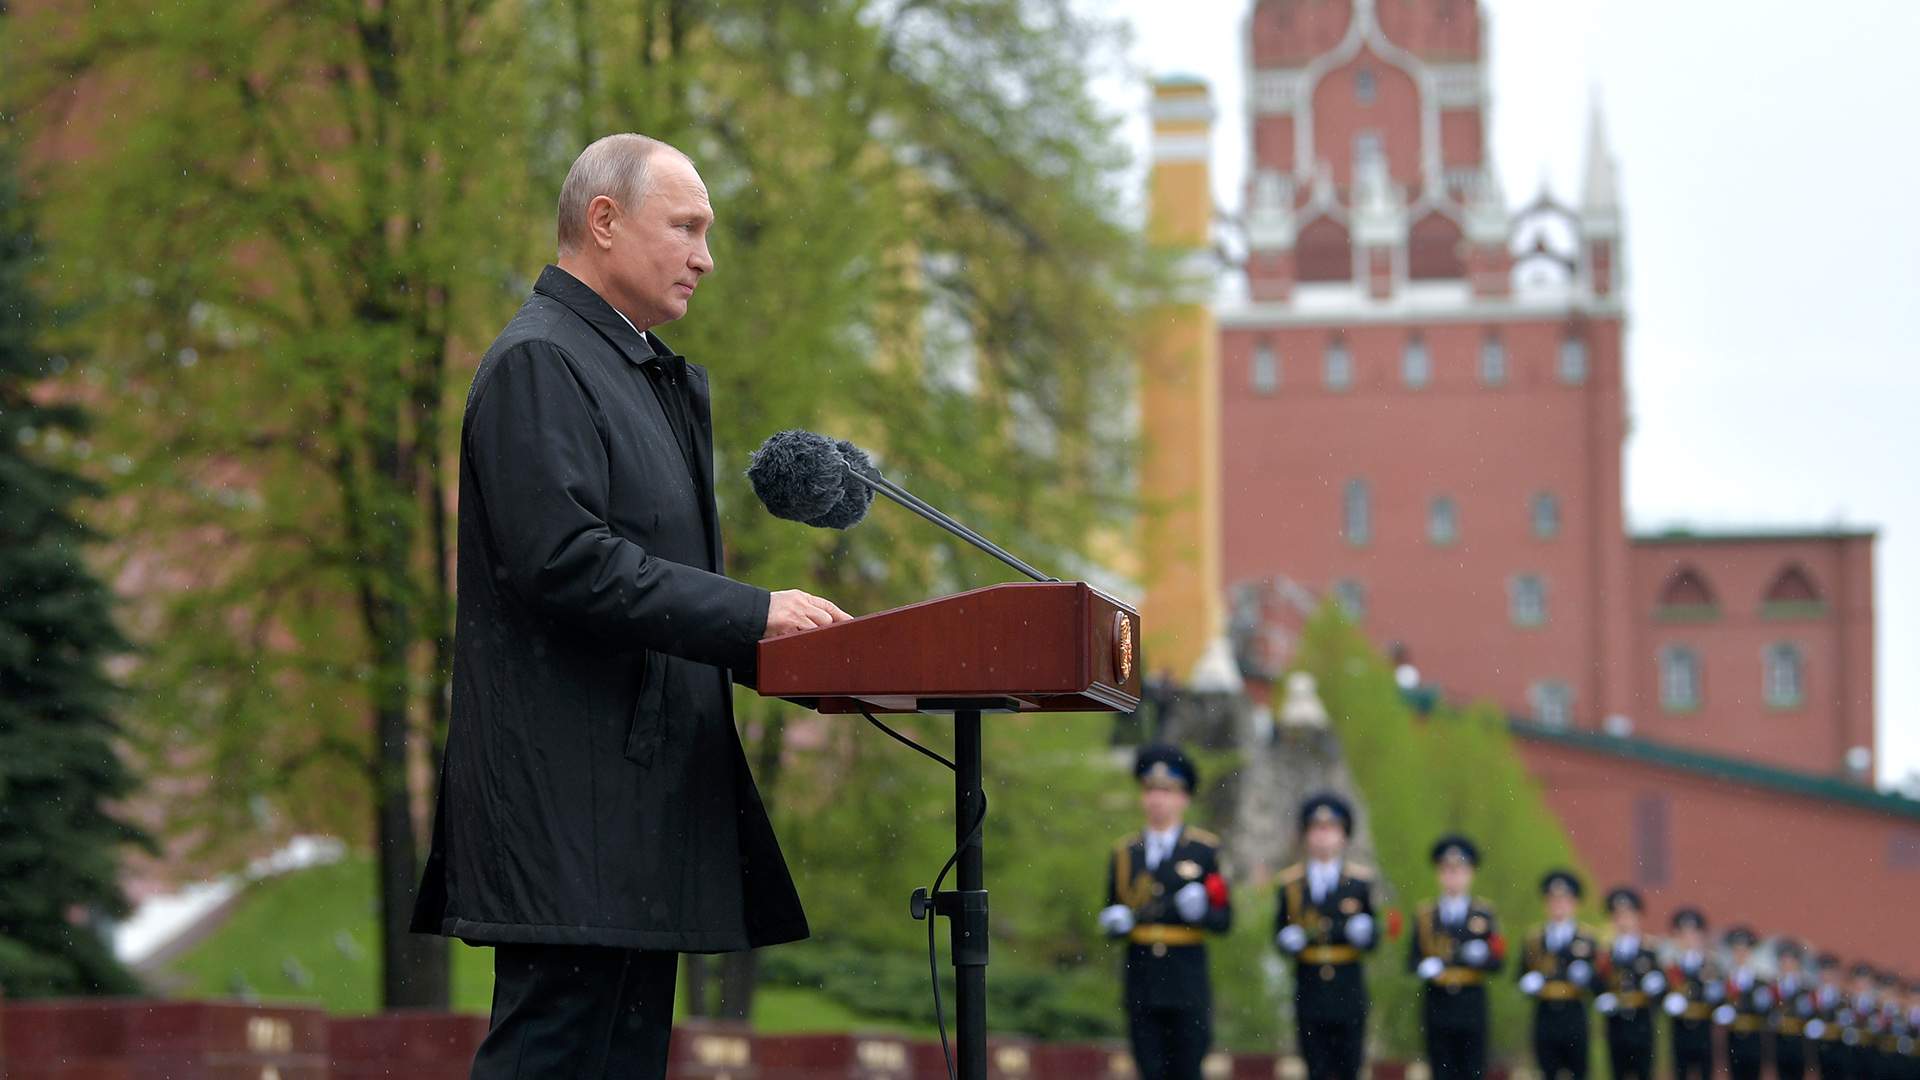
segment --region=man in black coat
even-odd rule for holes
[[[531,296],[481,360],[466,402],[460,455],[456,634],[451,714],[431,850],[414,912],[414,929],[496,947],[492,1024],[473,1064],[473,1077],[664,1077],[678,952],[735,951],[805,938],[807,922],[733,728],[730,671],[751,669],[757,640],[848,618],[830,603],[797,591],[771,593],[724,577],[714,496],[708,378],[648,331],[683,315],[699,280],[713,268],[705,237],[713,215],[696,170],[680,152],[639,135],[613,135],[592,144],[573,165],[559,197],[559,264],[543,270]]]
[[[1310,1080],[1357,1080],[1363,1066],[1368,1001],[1363,960],[1377,945],[1372,870],[1345,858],[1353,827],[1352,807],[1336,795],[1319,794],[1304,801],[1298,824],[1306,859],[1280,872],[1277,884],[1276,946],[1294,960],[1294,992],[1300,1051]]]
[[[1145,827],[1118,840],[1109,864],[1107,902],[1097,919],[1109,937],[1127,940],[1124,986],[1131,1044],[1140,1080],[1199,1080],[1211,1037],[1211,994],[1205,933],[1224,933],[1231,928],[1232,911],[1216,835],[1183,823],[1197,780],[1197,768],[1184,752],[1170,745],[1143,746],[1136,755],[1135,774],[1140,785]]]
[[[1440,891],[1436,899],[1419,905],[1409,951],[1408,968],[1423,981],[1423,1016],[1428,1062],[1434,1080],[1481,1080],[1486,1070],[1489,1019],[1486,981],[1504,962],[1504,945],[1491,904],[1470,894],[1479,855],[1477,847],[1465,836],[1449,835],[1437,840],[1430,853]]]

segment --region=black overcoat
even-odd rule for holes
[[[460,454],[456,631],[451,718],[430,854],[415,907],[413,929],[481,943],[548,943],[701,952],[742,950],[806,937],[805,917],[733,727],[730,669],[749,669],[768,614],[768,592],[724,577],[713,490],[710,401],[706,374],[639,333],[590,287],[551,265],[476,370],[465,409]],[[655,379],[684,380],[692,454],[681,446],[665,410],[675,403]]]

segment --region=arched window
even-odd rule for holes
[[[1804,701],[1804,659],[1800,648],[1792,642],[1778,642],[1767,647],[1764,660],[1763,689],[1766,702],[1770,707],[1784,709],[1798,708]]]
[[[1415,280],[1452,280],[1464,278],[1466,270],[1462,249],[1463,235],[1460,227],[1444,215],[1436,212],[1429,214],[1413,224],[1408,232],[1408,277]]]
[[[1823,597],[1808,571],[1800,563],[1791,563],[1781,569],[1768,586],[1762,598],[1762,613],[1769,617],[1788,618],[1822,614],[1824,607]]]
[[[1570,725],[1572,718],[1572,693],[1567,684],[1556,680],[1545,680],[1534,684],[1529,691],[1535,721],[1545,727],[1564,728]]]
[[[1588,373],[1588,356],[1586,342],[1581,338],[1569,336],[1562,340],[1559,353],[1558,374],[1561,381],[1569,385],[1580,385],[1586,381]]]
[[[1685,564],[1674,568],[1663,583],[1657,600],[1658,616],[1665,621],[1696,621],[1716,618],[1718,613],[1716,596],[1706,579],[1697,569]]]
[[[1480,357],[1480,375],[1484,384],[1491,386],[1505,385],[1508,376],[1507,356],[1503,340],[1496,332],[1490,332],[1482,342]]]
[[[1253,392],[1264,395],[1272,394],[1279,387],[1281,375],[1279,358],[1269,341],[1260,341],[1254,347],[1251,364],[1251,383]]]
[[[1416,334],[1409,337],[1403,349],[1402,364],[1402,373],[1404,385],[1415,389],[1424,388],[1431,380],[1431,357],[1423,338]]]
[[[1348,281],[1353,277],[1353,257],[1348,230],[1336,221],[1321,216],[1300,229],[1296,242],[1296,273],[1300,282]]]
[[[1454,499],[1445,495],[1434,498],[1430,504],[1428,522],[1428,539],[1436,545],[1446,545],[1454,543],[1458,537],[1458,509]]]
[[[1324,356],[1324,379],[1326,387],[1331,390],[1344,391],[1351,387],[1354,379],[1352,356],[1343,340],[1335,338],[1329,341]]]
[[[1365,617],[1366,609],[1366,592],[1363,584],[1355,579],[1340,579],[1334,583],[1332,590],[1333,596],[1349,621],[1357,623]]]
[[[1361,546],[1371,542],[1371,511],[1369,486],[1364,479],[1355,478],[1348,481],[1344,489],[1343,504],[1343,537],[1350,545]]]
[[[1688,645],[1668,645],[1660,654],[1660,678],[1661,700],[1664,709],[1671,712],[1691,711],[1699,708],[1702,700],[1701,669],[1697,654]]]
[[[1530,504],[1530,522],[1533,535],[1538,539],[1548,540],[1557,537],[1561,528],[1560,504],[1556,495],[1548,492],[1538,492],[1532,498]]]
[[[1543,579],[1537,575],[1523,574],[1512,578],[1509,584],[1510,618],[1515,625],[1525,627],[1539,626],[1547,622],[1547,597]]]

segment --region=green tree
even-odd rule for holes
[[[1125,513],[1127,342],[1136,305],[1159,281],[1113,195],[1124,155],[1085,89],[1105,38],[1065,0],[521,0],[337,0],[316,4],[190,0],[159,7],[118,0],[17,32],[34,59],[9,74],[53,154],[46,188],[66,286],[97,306],[82,339],[117,346],[87,372],[112,402],[113,449],[126,455],[124,527],[185,586],[143,598],[153,624],[139,720],[176,766],[206,779],[181,821],[213,839],[254,836],[261,807],[284,825],[373,837],[378,856],[388,1004],[443,1002],[444,952],[403,932],[422,824],[446,720],[453,457],[469,366],[551,254],[553,193],[577,150],[606,131],[640,130],[685,148],[704,172],[718,212],[717,271],[670,342],[714,371],[720,496],[735,574],[775,587],[806,585],[864,611],[998,578],[998,567],[897,513],[845,534],[810,532],[760,515],[740,474],[748,451],[781,427],[826,428],[876,447],[890,473],[1061,573],[1080,572],[1093,539]],[[741,718],[762,783],[782,820],[803,823],[806,802],[783,805],[790,709],[744,698]],[[727,963],[723,1009],[743,1012],[755,972],[751,955]]]
[[[121,530],[160,571],[140,610],[152,621],[150,660],[138,674],[143,726],[158,747],[154,767],[185,771],[202,786],[175,823],[213,842],[254,838],[263,809],[291,828],[318,828],[375,840],[383,931],[383,1000],[393,1006],[445,1004],[445,943],[405,932],[419,867],[421,775],[434,776],[446,725],[451,637],[451,455],[465,379],[449,370],[512,306],[510,281],[534,259],[520,182],[530,126],[514,92],[519,33],[511,5],[453,0],[292,4],[188,0],[164,5],[101,3],[80,16],[57,4],[13,28],[27,61],[9,72],[50,155],[44,186],[63,281],[92,308],[80,339],[109,348],[87,375],[108,401],[113,447],[126,463]]]
[[[41,344],[44,316],[29,281],[42,264],[13,173],[11,147],[0,146],[0,989],[15,997],[130,992],[135,980],[114,958],[102,924],[127,910],[117,874],[123,847],[146,839],[111,813],[108,806],[133,792],[134,781],[115,750],[119,732],[111,715],[117,691],[103,669],[105,659],[128,648],[113,621],[111,594],[82,561],[82,546],[92,537],[73,515],[76,503],[99,494],[96,486],[56,462],[61,452],[84,446],[87,417],[75,406],[38,403],[32,392],[53,367]]]

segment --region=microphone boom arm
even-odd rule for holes
[[[1058,582],[1058,578],[1047,575],[1014,556],[979,534],[878,473],[871,475],[849,467],[849,474],[895,502],[1038,582]]]

